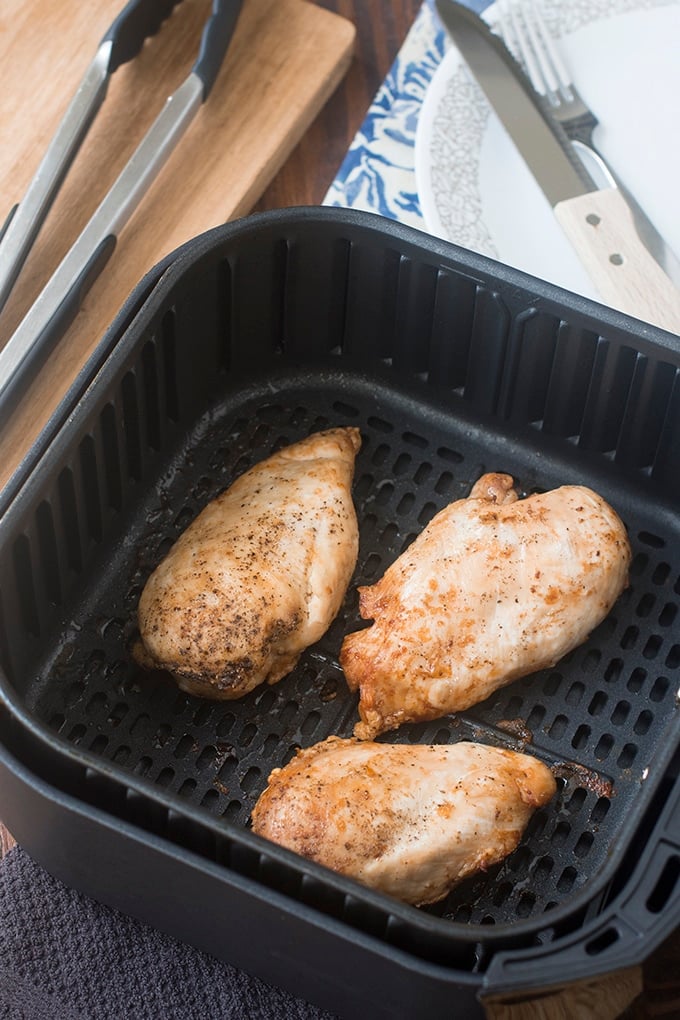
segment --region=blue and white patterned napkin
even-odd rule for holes
[[[392,67],[376,95],[361,127],[353,141],[324,200],[324,204],[375,212],[424,230],[424,223],[415,181],[415,142],[419,114],[428,86],[442,59],[448,44],[447,37],[434,8],[434,0],[425,0]],[[489,0],[468,0],[468,6],[479,12],[489,6]]]

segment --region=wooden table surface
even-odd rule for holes
[[[339,14],[353,22],[357,31],[354,57],[347,75],[255,205],[254,211],[293,205],[320,204],[351,141],[362,122],[368,106],[396,55],[420,7],[420,0],[314,0],[318,5]],[[642,967],[553,996],[543,996],[520,1003],[500,1002],[488,1006],[489,1017],[511,1020],[599,1020],[620,1017],[630,1020],[657,1020],[661,1017],[680,1018],[680,936],[676,935],[658,949]],[[0,858],[15,842],[0,822]]]

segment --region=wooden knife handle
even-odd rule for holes
[[[621,192],[615,188],[600,190],[560,202],[554,208],[555,215],[595,285],[602,301],[619,310],[680,335],[680,292],[643,245],[636,231],[632,214]]]

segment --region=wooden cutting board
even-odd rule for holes
[[[86,298],[82,310],[0,435],[0,486],[4,485],[135,284],[159,259],[196,234],[249,211],[342,78],[352,58],[355,29],[346,19],[304,0],[246,0],[233,39],[213,91],[119,238],[114,254]],[[186,77],[198,54],[201,33],[211,9],[210,0],[182,0],[156,36],[148,40],[139,56],[114,72],[106,98],[0,318],[0,345],[4,345],[127,161],[167,98]],[[0,222],[23,194],[104,33],[123,4],[123,0],[104,0],[92,5],[72,0],[5,0],[0,11]]]

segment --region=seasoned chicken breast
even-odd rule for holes
[[[253,831],[304,856],[392,896],[418,906],[442,899],[457,882],[498,862],[515,849],[534,810],[548,802],[557,789],[550,769],[532,756],[465,742],[452,745],[394,745],[334,737],[301,752],[284,768],[274,770],[252,813]]]
[[[614,510],[591,489],[571,485],[518,500],[508,475],[489,474],[479,480],[468,499],[456,501],[440,512],[375,585],[360,588],[360,615],[375,622],[368,628],[346,636],[339,658],[351,690],[360,690],[359,721],[354,735],[367,739],[407,722],[428,720],[467,708],[487,698],[496,689],[520,677],[552,665],[584,640],[609,612],[626,584],[631,553],[625,528]]]
[[[337,428],[315,434],[283,449],[247,471],[198,515],[148,580],[139,601],[138,616],[140,639],[134,652],[141,664],[170,670],[183,690],[210,698],[237,698],[264,681],[274,683],[291,671],[303,650],[320,638],[338,612],[355,565],[358,549],[358,527],[351,492],[355,457],[361,443],[358,428]]]

